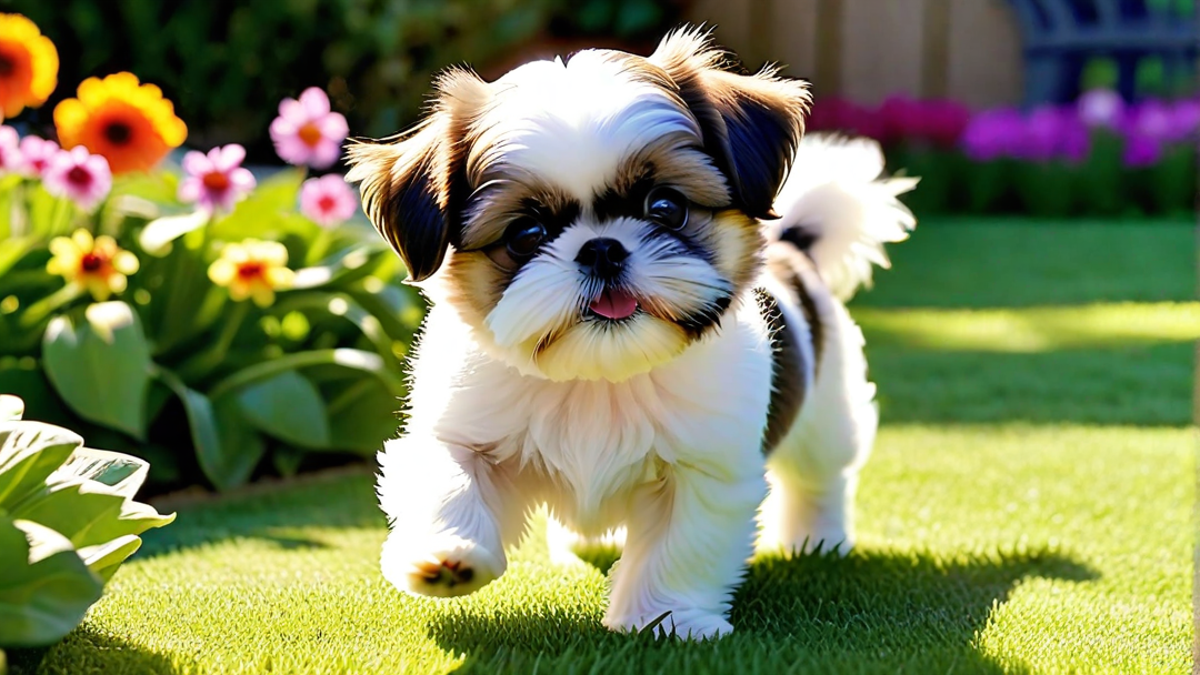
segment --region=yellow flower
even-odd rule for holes
[[[7,118],[15,117],[26,107],[37,107],[43,104],[56,87],[59,61],[55,46],[48,38],[42,35],[36,25],[24,16],[17,14],[0,14],[0,113]]]
[[[229,289],[230,297],[237,302],[250,297],[259,307],[266,307],[274,302],[276,289],[290,288],[294,280],[295,273],[287,267],[288,255],[286,247],[277,242],[248,239],[239,244],[228,244],[222,250],[220,258],[209,267],[208,276],[216,284]]]
[[[149,170],[162,160],[170,150],[182,144],[187,135],[186,124],[175,115],[173,104],[163,97],[161,90],[153,84],[140,84],[136,76],[126,71],[108,76],[101,80],[94,77],[84,80],[77,89],[78,98],[62,100],[54,109],[54,120],[62,148],[71,148],[81,144],[93,153],[102,155],[107,159],[114,174]]]
[[[94,238],[86,229],[78,229],[69,237],[56,237],[50,243],[49,248],[53,255],[46,268],[49,273],[60,275],[70,284],[85,289],[98,301],[106,301],[111,294],[123,292],[127,286],[127,276],[136,272],[139,268],[138,260],[132,252],[120,248],[112,237],[105,235]]]

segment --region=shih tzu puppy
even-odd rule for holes
[[[352,181],[360,182],[365,210],[433,304],[411,361],[409,416],[402,435],[381,452],[378,496],[392,528],[381,553],[383,573],[399,589],[426,596],[457,596],[475,591],[505,573],[506,549],[522,538],[529,513],[544,503],[556,519],[587,538],[624,527],[626,538],[604,623],[613,630],[640,629],[669,612],[663,625],[693,639],[726,634],[730,599],[756,546],[791,552],[853,545],[852,503],[858,471],[870,452],[878,422],[859,332],[842,303],[887,260],[881,244],[905,239],[915,220],[895,197],[915,184],[913,179],[884,179],[882,153],[873,142],[801,137],[809,96],[805,83],[780,77],[772,69],[745,75],[700,31],[673,32],[650,57],[592,49],[568,58],[528,63],[489,83],[463,68],[446,71],[437,81],[435,104],[422,123],[392,143],[359,143],[349,151]]]

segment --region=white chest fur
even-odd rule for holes
[[[435,438],[448,445],[485,452],[491,462],[515,464],[542,477],[549,484],[551,504],[584,531],[602,530],[619,524],[627,497],[639,486],[657,480],[667,467],[683,462],[721,479],[746,470],[745,462],[761,462],[759,447],[770,395],[771,359],[766,330],[752,303],[727,319],[727,325],[668,364],[622,382],[590,381],[553,382],[525,375],[483,354],[450,310],[433,309],[413,367],[412,418],[405,435]]]

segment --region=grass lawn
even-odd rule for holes
[[[147,534],[144,550],[122,569],[81,627],[50,650],[9,654],[16,673],[436,673],[441,672],[690,673],[1186,673],[1190,668],[1195,433],[1190,429],[1194,340],[1200,337],[1193,231],[1184,224],[1071,224],[945,221],[921,225],[912,241],[894,248],[895,271],[878,274],[879,290],[862,295],[852,308],[866,331],[872,375],[880,387],[883,424],[873,459],[864,471],[860,497],[861,546],[847,558],[758,559],[734,603],[734,636],[700,646],[609,634],[601,627],[606,561],[559,568],[547,563],[543,542],[535,535],[516,555],[505,577],[474,596],[449,602],[404,597],[381,579],[376,558],[386,531],[365,472],[328,475],[202,503],[180,504],[176,524]]]

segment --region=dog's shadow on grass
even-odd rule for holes
[[[454,612],[435,620],[429,633],[443,648],[468,655],[463,669],[484,672],[690,672],[697,668],[709,672],[1024,672],[1019,664],[998,663],[980,651],[979,638],[997,607],[1007,602],[1017,585],[1034,578],[1081,582],[1097,579],[1099,574],[1085,564],[1052,550],[948,556],[859,550],[844,558],[811,554],[790,559],[767,557],[756,560],[734,600],[731,621],[735,627],[734,635],[715,643],[689,644],[646,635],[611,635],[585,610],[558,607],[547,612],[524,606],[506,606],[485,610]],[[613,558],[603,553],[595,561],[602,570]]]

